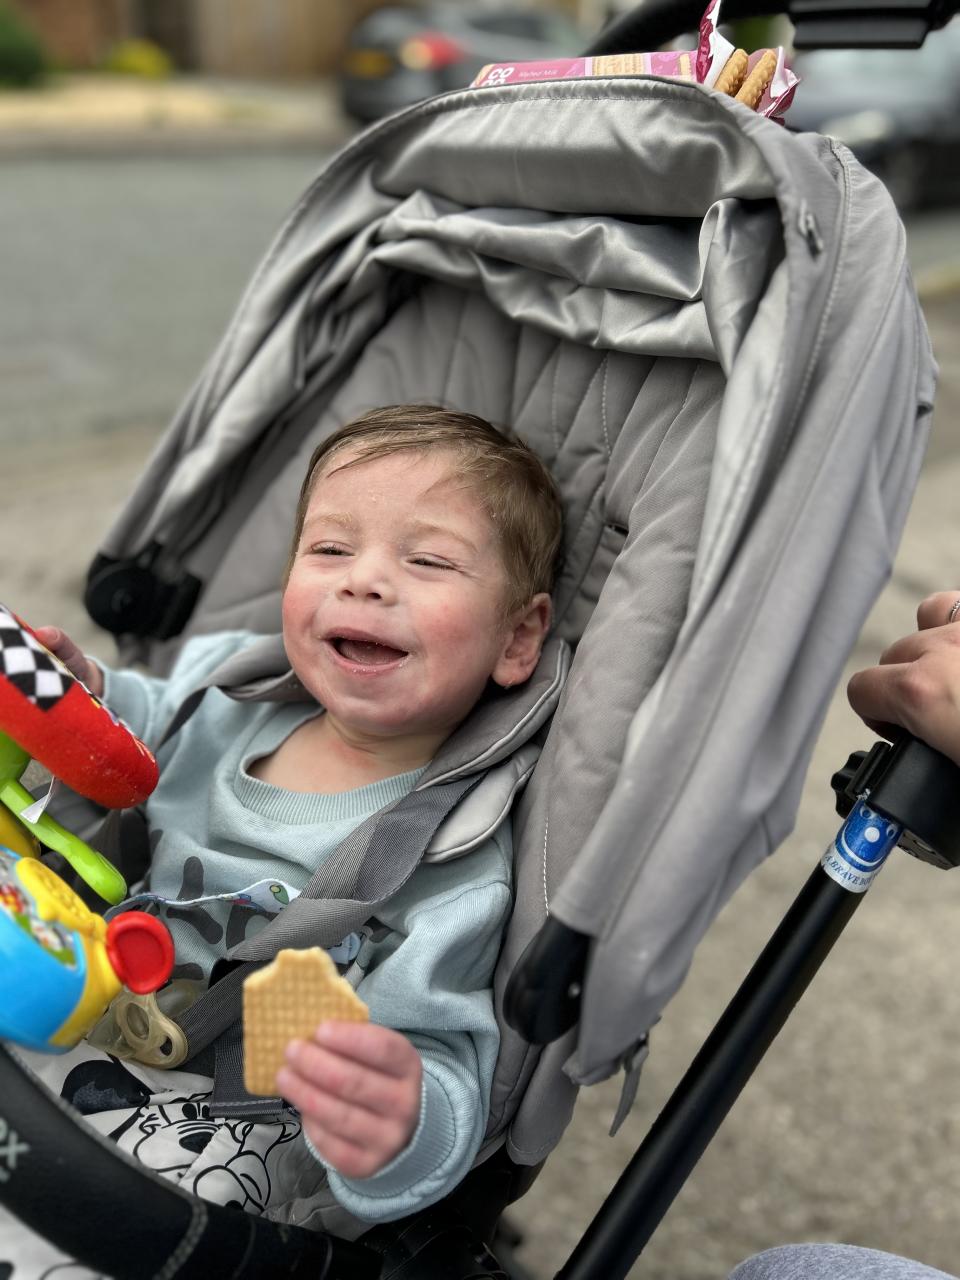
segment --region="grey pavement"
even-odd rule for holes
[[[276,221],[304,185],[321,156],[258,148],[216,160],[168,156],[2,157],[7,198],[0,202],[0,362],[5,392],[0,408],[0,535],[4,548],[0,598],[36,622],[57,621],[90,651],[111,657],[111,642],[85,619],[79,600],[82,575],[100,535],[222,328]],[[949,1272],[960,1267],[960,1001],[958,933],[960,882],[898,854],[893,858],[710,1148],[632,1274],[650,1280],[719,1280],[748,1253],[788,1239],[838,1239],[910,1254]],[[554,1274],[837,828],[827,779],[849,752],[872,739],[846,706],[841,686],[832,702],[808,777],[795,832],[725,908],[700,949],[688,981],[658,1026],[634,1113],[614,1140],[605,1137],[618,1094],[615,1082],[585,1091],[563,1144],[514,1216],[526,1237],[520,1256],[538,1277]],[[956,496],[960,482],[960,293],[941,284],[958,238],[955,211],[911,223],[911,250],[944,375],[932,444],[893,575],[865,625],[847,671],[870,662],[891,639],[912,629],[915,604],[926,591],[960,582]]]

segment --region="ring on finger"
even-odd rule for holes
[[[951,607],[948,614],[947,621],[947,625],[954,623],[957,619],[958,613],[960,613],[960,596],[954,602]]]

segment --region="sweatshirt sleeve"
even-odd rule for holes
[[[97,660],[104,676],[103,701],[137,736],[153,749],[174,714],[188,694],[223,661],[254,638],[253,633],[234,631],[196,637],[186,642],[169,676],[165,678],[148,675],[132,669],[115,670]]]
[[[381,908],[381,920],[393,929],[386,941],[372,946],[370,967],[357,989],[370,1008],[371,1020],[404,1032],[420,1053],[424,1071],[418,1127],[407,1147],[375,1175],[364,1179],[345,1178],[325,1163],[308,1141],[312,1154],[327,1168],[330,1188],[343,1207],[363,1221],[386,1221],[405,1216],[444,1197],[471,1168],[485,1133],[500,1036],[493,1009],[492,979],[503,930],[511,908],[510,861],[512,847],[508,820],[479,850],[453,863],[422,866],[392,903],[389,921]]]

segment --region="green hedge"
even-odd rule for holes
[[[113,46],[104,60],[103,69],[110,72],[149,79],[163,79],[169,77],[174,69],[171,58],[164,50],[152,42],[144,39],[127,39]]]
[[[40,40],[15,12],[0,2],[0,85],[13,86],[27,86],[41,81],[48,68],[48,58]]]

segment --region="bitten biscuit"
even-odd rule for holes
[[[249,976],[243,983],[244,1082],[248,1093],[270,1096],[276,1094],[276,1075],[283,1063],[286,1046],[292,1038],[310,1039],[320,1023],[328,1019],[346,1021],[368,1021],[369,1009],[340,975],[326,950],[316,947],[302,950],[281,950],[273,962]]]
[[[772,81],[777,65],[777,54],[771,50],[767,50],[760,59],[746,78],[739,90],[735,96],[736,100],[744,103],[752,109],[756,110],[765,91]]]
[[[713,87],[717,90],[731,96],[735,95],[741,87],[746,77],[748,65],[748,56],[744,50],[737,48],[724,65]]]

